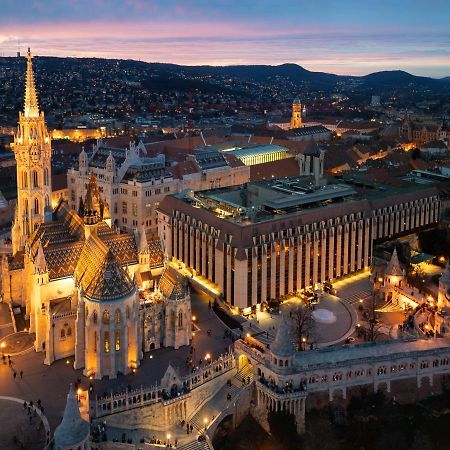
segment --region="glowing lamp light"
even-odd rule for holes
[[[69,365],[70,363],[70,361],[68,360],[66,360],[66,364]]]
[[[196,319],[196,316],[194,316],[196,315],[192,316],[192,319],[195,323]]]
[[[6,347],[6,343],[4,342],[3,341],[0,345],[1,348],[5,348]]]
[[[250,333],[247,333],[246,336],[248,338],[250,338]]]
[[[208,422],[208,419],[206,418],[204,418],[204,421],[205,427]]]
[[[306,342],[306,338],[304,336],[302,339],[302,342]]]

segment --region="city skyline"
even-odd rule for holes
[[[369,2],[362,10],[354,0],[337,3],[277,2],[279,3],[242,1],[238,3],[193,1],[186,4],[178,1],[158,2],[137,0],[106,2],[99,0],[90,3],[84,0],[67,2],[63,5],[53,1],[32,1],[25,10],[18,10],[15,3],[9,0],[2,0],[0,4],[4,21],[0,35],[0,51],[4,56],[13,55],[19,50],[23,53],[29,45],[37,55],[96,57],[127,59],[138,59],[151,62],[168,62],[186,65],[278,64],[296,63],[310,70],[352,75],[361,75],[382,70],[405,70],[414,74],[435,77],[450,76],[450,36],[444,20],[450,7],[443,0],[432,0],[424,10],[417,2]]]

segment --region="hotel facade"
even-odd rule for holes
[[[159,228],[166,258],[213,283],[225,301],[232,306],[242,309],[324,283],[371,267],[373,243],[377,240],[388,239],[420,230],[439,221],[441,204],[438,187],[413,185],[392,189],[382,186],[375,187],[370,195],[361,195],[359,183],[343,183],[315,186],[309,179],[299,178],[250,183],[245,186],[169,196],[162,201],[158,210]]]

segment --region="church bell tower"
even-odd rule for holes
[[[294,129],[302,127],[302,105],[300,100],[298,97],[294,99],[292,106],[292,112],[290,125],[290,129]]]
[[[44,222],[45,215],[51,211],[51,141],[45,124],[44,113],[39,111],[37,96],[30,49],[28,49],[25,89],[24,111],[19,113],[19,120],[13,148],[17,167],[17,183],[18,191],[14,222],[12,230],[12,236],[13,254],[22,249],[26,241],[40,223]]]

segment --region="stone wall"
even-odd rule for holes
[[[181,396],[179,400],[174,400],[165,406],[163,402],[159,402],[126,411],[115,413],[105,417],[108,425],[114,427],[126,429],[142,428],[147,429],[165,430],[172,425],[166,421],[167,415],[165,410],[170,407],[174,409],[178,403],[187,402],[187,412],[185,418],[179,417],[180,422],[184,418],[188,419],[197,412],[199,408],[216,394],[221,389],[228,379],[236,373],[236,368],[224,373],[204,384],[195,388],[186,396]]]

